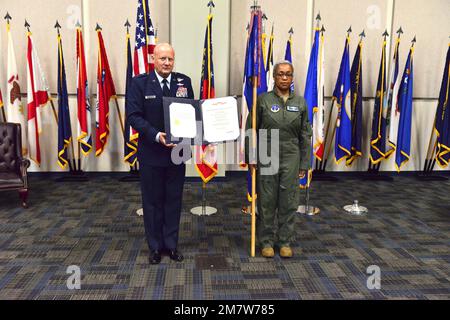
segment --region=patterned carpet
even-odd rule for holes
[[[166,255],[159,266],[148,265],[148,250],[144,237],[142,218],[134,214],[141,205],[138,182],[118,182],[119,174],[93,174],[88,183],[56,182],[54,176],[34,174],[30,179],[31,191],[28,210],[21,208],[16,192],[0,192],[0,299],[206,299],[450,299],[450,182],[421,182],[412,176],[396,176],[394,182],[375,182],[358,180],[349,176],[341,176],[338,182],[317,181],[313,184],[310,201],[320,207],[321,214],[313,217],[298,215],[296,226],[298,243],[294,249],[295,257],[289,260],[276,259],[268,260],[260,257],[250,258],[250,216],[240,213],[244,203],[245,179],[237,174],[208,183],[208,204],[218,208],[218,214],[207,217],[190,215],[190,209],[201,202],[201,184],[196,178],[187,181],[185,188],[179,247],[186,257],[183,263],[173,263]],[[81,267],[81,290],[67,289],[67,268],[72,265]],[[355,199],[370,210],[366,217],[356,217],[345,213],[341,208]],[[381,289],[367,288],[367,267],[377,265],[381,272]]]

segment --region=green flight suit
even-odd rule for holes
[[[269,158],[278,157],[279,161],[278,170],[269,175],[263,174],[261,169],[271,167],[270,163],[264,163],[258,153],[257,188],[257,235],[261,247],[278,245],[279,247],[290,246],[295,240],[295,218],[300,199],[299,178],[299,170],[307,171],[310,166],[312,129],[308,117],[306,102],[303,98],[291,93],[286,102],[274,91],[259,95],[257,103],[257,114],[258,148],[261,149],[261,139],[267,139],[267,153]],[[273,129],[279,129],[279,148],[274,149],[275,154],[271,154],[271,138]],[[265,138],[258,129],[266,129],[267,133]],[[251,115],[247,122],[247,129],[251,127]],[[251,147],[251,138],[247,145]],[[249,156],[247,151],[247,160]]]

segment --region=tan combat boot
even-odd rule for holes
[[[285,258],[289,258],[293,257],[293,252],[291,248],[286,246],[282,247],[281,246],[280,253],[280,257]]]
[[[261,253],[263,257],[268,258],[273,258],[275,254],[274,251],[275,250],[271,247],[266,247],[262,249]]]

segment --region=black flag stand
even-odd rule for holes
[[[127,175],[124,176],[119,179],[120,182],[136,182],[140,181],[139,168],[139,162],[136,161],[135,165],[133,166],[130,165],[130,170]]]
[[[127,93],[129,86],[129,82],[132,76],[131,66],[132,64],[131,58],[130,35],[130,29],[131,25],[128,18],[124,25],[126,27],[127,45],[127,82],[125,96],[125,120],[127,115],[126,111],[126,107]],[[129,163],[130,170],[127,175],[124,176],[119,179],[120,182],[135,182],[140,181],[139,170],[139,163],[136,158],[132,163],[127,160],[125,161]],[[123,131],[124,143],[125,147],[128,143],[127,136],[125,132],[125,127]],[[125,121],[126,128],[128,127],[126,119]],[[137,152],[137,144],[136,149],[134,152]],[[125,151],[125,154],[129,151]]]
[[[56,179],[56,182],[84,182],[89,180],[80,169],[80,167],[77,168],[77,163],[75,157],[75,150],[73,140],[73,136],[70,141],[71,142],[68,148],[69,157],[68,161],[69,167],[68,176],[67,174],[62,177]],[[57,29],[58,37],[60,34],[60,30],[61,26],[57,20],[54,28]],[[54,110],[53,103],[50,96],[50,100],[52,104]],[[82,164],[78,160],[79,165]],[[55,112],[56,119],[57,117]]]
[[[389,176],[384,174],[380,174],[380,169],[383,158],[380,158],[378,162],[373,164],[371,159],[369,159],[368,163],[368,168],[367,172],[363,173],[360,174],[360,176],[363,180],[378,181],[382,181],[393,182],[394,180],[392,176]],[[386,29],[385,31],[382,35],[384,38],[385,43],[386,39],[389,35]],[[382,105],[379,107],[382,108]]]
[[[380,174],[380,171],[381,161],[376,164],[372,164],[371,160],[369,158],[369,164],[367,172],[362,172],[364,173],[359,174],[360,178],[364,180],[375,181],[380,181],[393,182],[394,180],[395,179],[391,176],[384,174]]]
[[[320,161],[316,158],[315,165],[315,169],[313,172],[315,181],[339,181],[339,179],[332,175],[328,172],[326,172],[326,168],[330,151],[333,138],[335,133],[336,127],[336,123],[334,124],[333,131],[331,136],[331,140],[327,146],[328,137],[328,133],[330,129],[331,119],[332,114],[335,100],[333,98],[328,118],[327,128],[325,132],[324,143],[324,150],[325,150],[323,159]]]
[[[428,150],[423,170],[416,175],[417,179],[424,181],[445,181],[449,179],[445,176],[433,174],[433,172],[436,162],[437,138],[435,140],[435,134],[434,130],[436,122],[436,119],[435,120],[431,132]]]

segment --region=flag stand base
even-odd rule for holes
[[[435,175],[430,173],[422,173],[424,172],[417,174],[416,178],[419,180],[424,181],[445,181],[449,180],[447,177],[439,175]]]
[[[190,211],[193,215],[202,216],[209,216],[217,213],[217,209],[213,207],[205,206],[199,206],[191,209]]]
[[[319,214],[320,213],[320,209],[317,207],[310,205],[310,190],[311,186],[309,184],[306,189],[306,194],[305,201],[306,205],[299,205],[297,211],[298,213],[303,214],[310,216],[314,216]]]
[[[297,213],[304,214],[310,216],[314,216],[319,214],[320,213],[320,209],[318,207],[310,206],[300,205],[297,210]]]
[[[56,178],[56,182],[86,182],[90,180],[82,170],[77,170],[75,171],[74,170],[67,172],[70,174],[57,179]]]
[[[364,216],[367,214],[368,210],[366,207],[360,206],[358,200],[354,200],[354,204],[345,206],[343,208],[345,211],[352,215],[359,216]]]
[[[209,216],[214,214],[217,213],[217,209],[213,207],[206,206],[206,183],[203,182],[202,187],[202,205],[193,208],[189,211],[194,215],[201,216]]]
[[[314,180],[319,181],[331,181],[335,182],[339,181],[339,179],[328,172],[327,172],[324,170],[317,169],[313,171],[314,176]]]
[[[367,173],[363,173],[359,174],[359,175],[362,180],[377,181],[382,181],[393,182],[394,180],[395,179],[391,176],[380,174],[379,174],[375,172],[365,172]]]
[[[119,181],[122,182],[136,182],[140,181],[140,177],[139,172],[138,170],[130,170],[128,174],[128,175],[125,176],[120,178]]]

